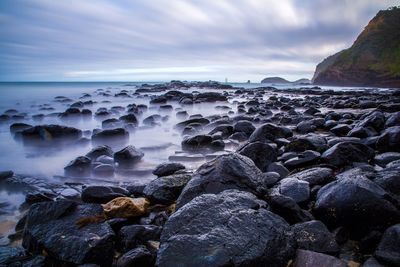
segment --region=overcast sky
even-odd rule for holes
[[[256,82],[267,76],[280,76],[288,79],[311,78],[316,64],[326,57],[344,48],[349,47],[368,22],[379,10],[398,5],[400,1],[382,0],[210,0],[187,1],[171,0],[29,0],[0,0],[0,80],[5,81],[167,81],[172,79],[201,80],[225,80],[242,82],[249,80]]]

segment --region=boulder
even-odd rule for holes
[[[323,185],[327,183],[332,181],[334,177],[333,174],[333,170],[329,168],[323,167],[315,167],[313,168],[307,169],[290,175],[286,178],[293,178],[302,180],[308,182],[310,186],[319,185]]]
[[[400,126],[394,126],[384,130],[383,132],[378,138],[376,142],[376,149],[381,152],[386,152],[391,151],[400,152]]]
[[[392,266],[400,266],[400,224],[397,224],[390,227],[385,231],[381,240],[374,254],[377,259],[387,265]]]
[[[144,189],[143,193],[152,203],[156,203],[168,205],[173,203],[176,201],[185,185],[186,185],[191,178],[191,174],[175,174],[173,175],[160,177],[151,181]]]
[[[173,266],[286,266],[294,254],[295,243],[293,238],[293,234],[289,226],[283,219],[264,208],[266,203],[258,199],[250,193],[236,190],[227,190],[216,195],[212,194],[206,194],[196,197],[186,205],[171,215],[164,227],[161,236],[161,242],[157,257],[156,265],[162,267]]]
[[[213,140],[212,136],[208,135],[198,135],[184,139],[181,143],[182,147],[182,150],[195,152],[196,151],[204,151],[211,148],[211,144]]]
[[[65,174],[68,176],[75,177],[85,177],[90,176],[91,170],[91,162],[90,158],[84,156],[80,156],[75,159],[69,163],[66,167],[64,167]]]
[[[89,186],[85,188],[84,188],[81,195],[82,201],[89,203],[96,203],[103,204],[108,202],[118,197],[124,197],[129,195],[129,192],[127,190],[120,187],[110,186]]]
[[[139,217],[147,213],[147,210],[149,206],[149,202],[146,198],[142,198],[118,197],[103,205],[104,213],[107,218],[130,218]]]
[[[310,221],[314,219],[312,215],[308,211],[301,209],[293,199],[289,197],[282,195],[271,195],[268,199],[268,203],[272,212],[284,218],[289,224],[293,224],[303,222]]]
[[[267,169],[269,165],[277,160],[277,148],[272,145],[265,143],[260,142],[256,141],[258,142],[249,143],[241,147],[237,152],[238,153],[247,157],[251,159],[260,170],[264,172],[268,170]]]
[[[114,153],[114,161],[121,167],[128,167],[133,165],[140,161],[143,157],[144,153],[133,146],[131,145],[130,145],[119,151]]]
[[[183,164],[179,163],[162,163],[157,166],[153,172],[153,174],[159,177],[172,175],[173,174],[178,171],[181,170],[185,169],[185,167]]]
[[[116,267],[128,267],[132,266],[139,267],[144,267],[153,266],[155,260],[154,256],[147,248],[143,246],[139,246],[139,247],[133,249],[129,251],[124,254],[117,260]]]
[[[400,111],[393,113],[388,117],[386,121],[385,126],[387,128],[395,126],[400,126]]]
[[[54,202],[42,202],[32,205],[27,215],[22,244],[29,251],[36,254],[40,254],[44,251],[53,258],[67,264],[75,264],[94,263],[103,266],[110,266],[114,255],[114,233],[111,228],[107,223],[90,223],[81,228],[77,223],[82,219],[95,217],[103,212],[101,205],[97,204],[78,204],[68,200],[59,200]]]
[[[289,173],[289,170],[284,166],[281,163],[275,162],[269,165],[267,169],[268,172],[274,172],[278,173],[281,179],[286,177]]]
[[[109,146],[105,145],[101,145],[103,146],[98,146],[92,149],[91,151],[86,154],[86,157],[90,158],[92,161],[96,159],[101,156],[107,156],[112,157],[114,152],[112,150]]]
[[[398,196],[400,196],[400,166],[396,166],[398,167],[388,167],[381,170],[377,172],[375,176],[374,181],[376,183],[388,192],[392,193]]]
[[[251,135],[248,140],[250,143],[255,142],[257,141],[266,143],[271,142],[272,142],[276,139],[281,138],[285,138],[289,137],[293,135],[292,131],[289,128],[278,126],[274,124],[270,123],[266,123],[257,128]]]
[[[298,249],[296,255],[296,257],[292,266],[293,267],[344,267],[348,267],[348,265],[343,261],[335,257],[328,255],[311,251],[306,250]]]
[[[335,237],[322,222],[315,220],[311,221],[300,223],[293,225],[292,227],[297,243],[299,249],[309,250],[311,251],[334,255],[339,252],[339,247],[335,239]]]
[[[14,172],[10,170],[6,171],[0,171],[0,181],[4,179],[6,179],[12,177],[14,174]]]
[[[233,127],[233,131],[236,133],[240,133],[239,132],[246,134],[247,138],[248,137],[254,132],[256,128],[255,127],[251,122],[243,120],[240,120],[235,123]]]
[[[400,222],[400,212],[396,206],[395,202],[382,188],[372,181],[367,178],[368,174],[359,169],[354,169],[343,173],[337,177],[337,180],[326,185],[319,190],[314,208],[314,214],[322,221],[326,224],[332,226],[346,226],[352,230],[352,234],[357,235],[358,233],[362,234],[372,229],[380,230],[395,223]]]
[[[327,144],[326,139],[322,136],[315,134],[307,134],[309,135],[298,136],[293,138],[289,143],[285,145],[285,151],[303,152],[307,150],[312,150],[316,151],[321,152],[325,151],[327,148]]]
[[[129,133],[123,128],[117,128],[113,129],[109,129],[103,130],[92,135],[92,142],[96,145],[105,145],[103,144],[114,146],[112,145],[118,144],[122,144],[126,143],[129,139]]]
[[[23,140],[24,144],[29,145],[49,146],[57,144],[63,144],[61,145],[71,144],[77,142],[82,136],[82,131],[76,128],[58,125],[39,125],[24,130],[17,133],[18,137],[19,137]]]
[[[212,102],[223,101],[227,101],[227,97],[217,92],[203,92],[205,93],[200,93],[195,96],[195,101],[204,102]]]
[[[393,161],[398,160],[400,159],[400,152],[384,152],[386,153],[379,154],[375,156],[374,161],[377,164],[382,167],[384,167],[389,163]]]
[[[124,252],[133,249],[138,246],[143,245],[148,241],[159,241],[162,229],[162,227],[153,225],[129,225],[121,228],[118,235],[118,242],[117,244],[120,250]]]
[[[367,162],[375,156],[374,150],[363,144],[355,142],[342,142],[335,145],[329,149],[324,152],[321,157],[321,160],[329,164],[336,166],[341,166],[348,165],[354,162]]]
[[[19,132],[30,128],[34,126],[24,123],[14,123],[10,125],[10,131],[13,135],[14,134],[17,132]]]
[[[307,150],[301,153],[300,153],[295,157],[289,159],[284,162],[284,166],[291,170],[301,167],[303,167],[314,164],[315,163],[320,159],[321,154],[318,152],[310,150]]]
[[[309,199],[310,195],[310,187],[308,182],[304,181],[294,178],[283,178],[279,183],[275,189],[279,194],[292,198],[296,203],[303,202]]]
[[[177,201],[177,208],[181,207],[197,196],[208,193],[216,194],[228,189],[236,189],[251,192],[255,194],[261,194],[266,191],[267,187],[263,178],[263,174],[255,165],[251,159],[236,153],[220,156],[215,159],[204,164],[199,167],[183,190]]]

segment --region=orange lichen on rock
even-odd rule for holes
[[[118,197],[112,200],[107,203],[102,205],[104,210],[104,213],[107,218],[126,218],[139,217],[147,213],[147,210],[149,206],[150,202],[145,198]]]

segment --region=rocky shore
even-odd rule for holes
[[[25,201],[20,209],[25,211],[16,226],[9,245],[0,247],[0,266],[117,266],[277,266],[309,267],[320,266],[361,266],[365,267],[400,266],[400,92],[395,90],[323,90],[317,87],[293,89],[278,89],[270,87],[247,89],[211,82],[187,82],[173,81],[165,84],[147,85],[131,90],[99,90],[75,100],[60,96],[54,101],[66,103],[64,111],[30,115],[10,109],[0,116],[1,123],[9,125],[10,133],[20,145],[31,148],[88,147],[86,154],[77,157],[64,167],[65,177],[72,177],[78,182],[51,183],[5,170],[0,173],[0,179],[4,188],[24,186]],[[155,179],[141,182],[114,182],[114,174],[133,175],[148,152],[133,145],[132,137],[143,128],[149,128],[166,123],[171,117],[178,118],[174,128],[181,138],[180,148],[166,161],[151,169]],[[102,127],[89,132],[61,123],[76,118],[100,120]],[[126,106],[92,109],[95,95],[111,102],[118,97],[132,100]],[[191,108],[205,103],[212,104],[212,115],[192,114]],[[40,117],[56,116],[61,124],[42,124]],[[201,161],[196,168],[188,168],[188,162]],[[154,115],[143,117],[144,110],[152,110]],[[137,99],[146,100],[148,104],[136,104]],[[96,183],[96,178],[108,183]]]

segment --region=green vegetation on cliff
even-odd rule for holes
[[[314,84],[368,86],[400,87],[400,8],[394,7],[387,10],[381,11],[372,19],[350,48],[342,51],[326,59],[317,66],[313,79]]]

